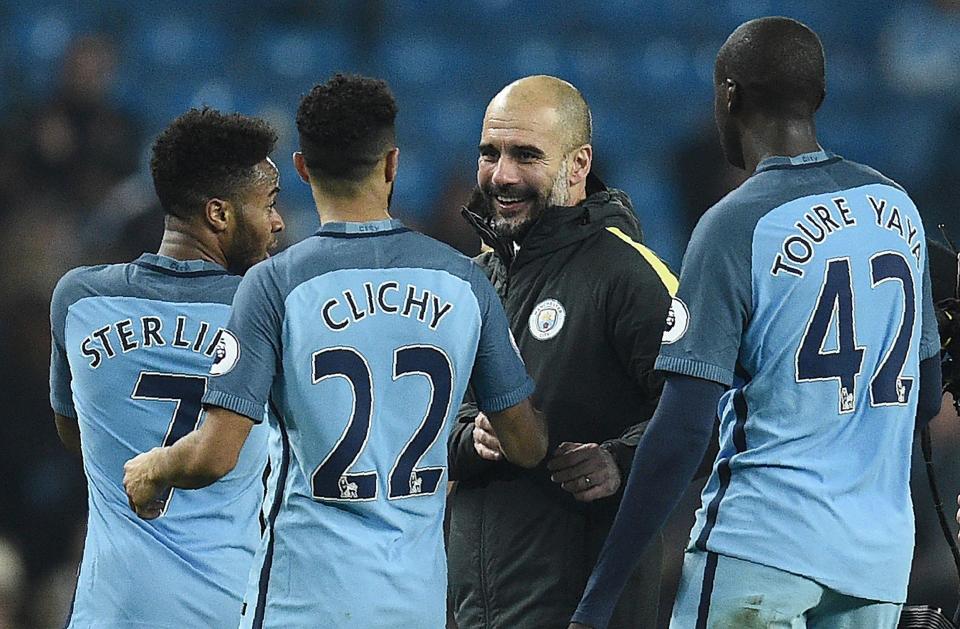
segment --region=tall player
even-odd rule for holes
[[[684,629],[712,627],[746,629],[757,627],[893,629],[905,598],[915,533],[908,485],[913,431],[936,414],[940,404],[939,343],[931,297],[924,229],[913,202],[900,186],[873,170],[820,149],[813,118],[824,97],[824,56],[818,36],[798,21],[777,17],[748,21],[733,32],[719,52],[715,66],[716,118],[727,160],[754,175],[705,214],[694,233],[684,260],[672,327],[666,331],[657,367],[670,373],[656,414],[637,450],[620,512],[572,625],[604,628],[633,560],[679,499],[704,451],[719,400],[721,445],[691,536],[671,626]]]
[[[258,511],[264,498],[260,475],[266,461],[266,429],[253,431],[234,470],[220,482],[200,492],[165,491],[154,503],[161,517],[150,522],[132,517],[122,485],[123,463],[135,454],[175,442],[197,426],[211,357],[224,352],[223,332],[241,273],[266,256],[284,225],[275,207],[278,190],[278,170],[268,157],[278,138],[262,120],[205,109],[192,110],[175,120],[154,142],[151,168],[156,191],[167,216],[159,253],[145,254],[131,263],[78,268],[62,277],[52,298],[51,400],[60,437],[68,448],[81,451],[89,490],[87,535],[69,627],[225,627],[238,625],[246,577],[259,539]]]
[[[138,457],[126,465],[125,484],[133,506],[145,518],[159,513],[151,501],[171,486],[191,486],[199,474],[212,481],[219,473],[212,461],[233,459],[269,397],[271,418],[283,441],[282,463],[267,527],[248,586],[242,627],[442,627],[445,623],[446,569],[442,540],[447,431],[469,381],[497,433],[506,459],[529,468],[539,463],[547,449],[545,425],[527,400],[534,388],[511,341],[501,302],[479,268],[446,246],[407,229],[388,215],[389,200],[400,155],[394,140],[395,101],[384,81],[338,75],[303,97],[297,116],[301,150],[293,158],[301,178],[310,184],[321,222],[319,233],[254,269],[244,278],[234,303],[224,355],[212,366],[206,424],[176,444]]]

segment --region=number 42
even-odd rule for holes
[[[847,257],[828,260],[824,279],[816,305],[808,323],[796,356],[796,380],[800,382],[834,380],[838,381],[839,413],[844,414],[854,411],[856,396],[856,380],[860,373],[865,348],[857,344],[850,261]],[[869,383],[870,398],[872,406],[907,405],[914,379],[903,377],[902,373],[911,342],[916,314],[914,283],[909,264],[903,255],[893,252],[882,252],[870,258],[872,289],[887,281],[900,282],[903,298],[900,325],[893,343]],[[834,352],[822,350],[834,318],[837,326],[837,348]]]

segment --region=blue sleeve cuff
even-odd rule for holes
[[[665,371],[716,382],[726,387],[730,387],[734,379],[734,371],[701,361],[662,355],[655,360],[655,369]]]
[[[939,357],[940,353],[940,346],[931,344],[928,347],[921,343],[919,358],[921,362],[930,358],[935,357]],[[939,338],[937,338],[937,342],[939,343]]]
[[[527,374],[522,385],[510,392],[489,398],[477,400],[477,405],[479,409],[485,413],[497,413],[518,404],[532,395],[535,389],[534,381]]]
[[[264,419],[265,411],[265,404],[254,402],[225,392],[213,390],[208,390],[204,395],[201,400],[203,404],[221,407],[246,417],[257,424],[261,423]]]
[[[77,414],[73,404],[69,402],[65,402],[52,398],[51,399],[51,406],[55,414],[70,418],[77,419]]]

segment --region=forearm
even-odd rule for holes
[[[173,446],[158,449],[152,474],[156,480],[167,486],[188,489],[195,489],[205,487],[215,482],[231,471],[235,465],[236,457],[232,461],[205,455],[204,436],[199,430],[195,430],[177,441]]]
[[[670,375],[657,410],[637,448],[620,508],[573,620],[598,629],[606,626],[626,581],[643,549],[661,527],[685,491],[704,455],[711,434],[717,404],[723,388],[719,384],[686,376]]]
[[[55,422],[58,436],[65,449],[77,455],[81,455],[81,439],[78,421],[75,417],[69,417],[55,413]]]
[[[503,457],[510,462],[521,467],[532,468],[539,464],[546,454],[548,443],[548,433],[545,416],[534,408],[528,398],[518,404],[502,411],[488,413],[488,418],[493,425],[500,444]]]
[[[921,430],[940,410],[942,394],[942,375],[939,355],[921,361],[920,366],[918,387],[919,391],[916,418],[916,429]]]

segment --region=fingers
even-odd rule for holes
[[[576,492],[572,492],[575,499],[581,502],[588,502],[610,496],[616,493],[620,486],[619,479],[608,477],[600,483],[582,491]]]
[[[475,419],[475,425],[479,427],[483,430],[495,436],[495,431],[491,423],[485,414],[480,412]]]
[[[485,460],[498,461],[502,459],[502,454],[501,445],[493,430],[492,426],[486,416],[481,413],[475,420],[473,432],[474,447],[479,456]]]
[[[595,443],[581,444],[570,444],[565,442],[558,447],[557,453],[547,464],[547,469],[552,472],[574,466],[598,455],[599,445]]]
[[[618,491],[621,483],[620,472],[612,456],[596,444],[573,444],[564,442],[558,448],[555,456],[546,466],[552,471],[551,480],[560,484],[562,489],[572,494],[577,501],[587,502],[612,495]]]
[[[576,479],[588,476],[593,477],[595,482],[602,476],[607,476],[602,459],[595,457],[583,461],[575,465],[561,469],[551,474],[551,480],[557,483],[564,484]]]

